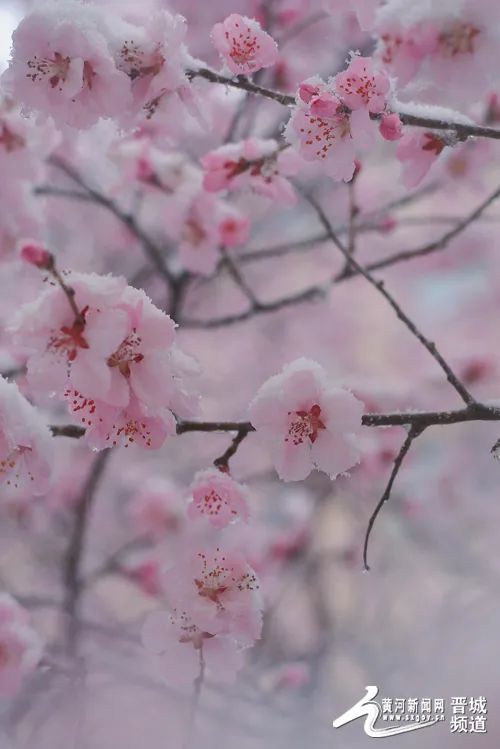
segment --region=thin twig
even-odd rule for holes
[[[375,522],[383,506],[390,498],[393,485],[405,458],[413,442],[421,433],[423,429],[417,426],[412,426],[394,462],[393,468],[388,482],[383,494],[376,506],[369,520],[366,532],[363,551],[363,564],[366,571],[370,570],[367,557],[368,553],[368,546],[371,533]]]
[[[110,212],[121,222],[126,226],[131,233],[138,239],[142,246],[145,253],[158,272],[162,279],[170,286],[173,282],[174,278],[167,267],[164,261],[161,249],[157,246],[138,224],[135,217],[123,211],[118,207],[116,203],[88,185],[82,178],[76,170],[61,159],[53,156],[49,159],[49,163],[61,171],[74,182],[79,185],[92,200]],[[64,197],[74,197],[71,195],[65,195],[59,194]]]
[[[422,257],[437,251],[444,250],[450,242],[477,220],[488,207],[500,197],[500,187],[498,187],[467,216],[462,220],[452,229],[446,232],[440,237],[425,245],[415,249],[395,253],[365,266],[368,271],[381,269],[405,261],[418,257]],[[336,277],[336,282],[343,279],[357,274],[356,269],[352,269],[343,273]]]
[[[242,427],[236,434],[231,443],[224,453],[221,456],[214,460],[214,465],[218,468],[224,470],[228,470],[229,461],[236,453],[239,447],[244,440],[253,429],[253,428]]]
[[[202,687],[204,683],[205,669],[205,662],[203,654],[203,646],[201,645],[199,649],[199,656],[200,672],[194,682],[188,717],[186,736],[183,745],[184,749],[190,749],[193,747],[196,728],[196,721],[200,700]]]
[[[68,545],[64,562],[64,583],[66,591],[64,609],[68,619],[68,646],[71,652],[74,651],[78,629],[78,603],[81,590],[80,567],[85,546],[85,540],[90,512],[93,504],[95,493],[105,469],[106,463],[110,455],[110,451],[101,451],[93,463],[75,511],[74,524]]]
[[[365,278],[385,299],[394,311],[398,318],[419,341],[439,365],[444,372],[449,382],[466,404],[474,403],[474,399],[438,350],[434,342],[427,339],[390,293],[386,289],[383,282],[376,280],[348,251],[340,241],[334,231],[321,205],[310,195],[304,195],[305,199],[310,203],[331,239],[352,268]]]

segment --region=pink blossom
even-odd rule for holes
[[[225,248],[234,248],[246,244],[249,238],[251,225],[249,217],[244,216],[238,211],[228,209],[221,218],[218,226],[220,242]]]
[[[69,373],[75,368],[78,380],[88,381],[102,390],[109,390],[111,378],[106,362],[126,335],[127,318],[124,312],[115,308],[126,285],[124,279],[105,277],[90,274],[73,273],[65,275],[65,280],[74,291],[74,301],[83,320],[75,320],[75,314],[61,288],[57,285],[49,286],[34,301],[24,305],[14,317],[11,327],[15,344],[28,355],[28,379],[32,387],[40,391],[62,393],[67,383]]]
[[[43,494],[47,491],[50,485],[53,463],[53,438],[48,428],[36,409],[23,397],[14,383],[9,383],[0,376],[0,483],[4,496],[13,497],[30,497]]]
[[[123,564],[122,568],[122,572],[145,593],[150,596],[157,597],[162,593],[160,563],[155,559],[145,559],[140,561],[128,561]]]
[[[373,26],[376,11],[380,4],[380,0],[323,0],[322,6],[329,12],[334,13],[350,10],[356,13],[356,16],[361,29],[370,31]]]
[[[184,416],[194,414],[196,397],[183,384],[196,370],[196,363],[175,347],[175,325],[171,318],[156,307],[144,292],[125,285],[124,279],[114,279],[88,274],[67,274],[65,281],[74,291],[73,298],[80,313],[78,319],[60,286],[49,287],[36,301],[22,308],[13,326],[17,342],[28,352],[28,378],[34,387],[64,395],[71,411],[87,429],[87,439],[97,448],[137,442],[146,447],[158,447],[169,434],[176,433],[172,409]]]
[[[248,522],[249,517],[248,496],[246,488],[234,480],[228,475],[216,469],[207,469],[196,474],[191,488],[192,500],[188,507],[188,517],[195,518],[202,516],[206,517],[213,526],[221,528],[238,519]]]
[[[64,2],[51,4],[26,16],[13,34],[13,47],[10,67],[6,75],[6,82],[18,99],[30,108],[53,116],[56,121],[80,128],[87,128],[95,124],[100,117],[113,117],[119,115],[129,105],[130,87],[128,77],[116,68],[105,35],[105,26],[97,10],[78,2],[65,0]]]
[[[200,192],[192,202],[185,218],[181,233],[181,240],[178,248],[180,261],[183,267],[187,270],[204,275],[209,275],[214,272],[220,258],[219,243],[220,236],[216,213],[216,201],[213,196],[205,192]]]
[[[0,696],[4,698],[11,698],[21,689],[23,679],[32,672],[39,663],[42,653],[42,644],[37,634],[30,625],[28,613],[7,593],[1,593],[0,599]]]
[[[263,384],[250,406],[250,418],[258,434],[268,446],[274,466],[283,480],[294,481],[306,478],[313,468],[324,471],[333,478],[346,471],[358,462],[359,454],[355,444],[355,438],[361,424],[363,404],[348,391],[334,386],[328,380],[325,372],[319,364],[307,359],[299,359],[285,367],[281,373],[272,377]]]
[[[318,87],[318,93],[307,104],[299,98],[285,129],[285,137],[291,145],[297,146],[302,157],[308,161],[317,161],[323,164],[324,171],[336,181],[348,181],[352,178],[355,168],[355,146],[364,147],[371,142],[373,136],[372,125],[367,110],[360,109],[350,112],[332,90],[320,79],[314,78],[305,82]]]
[[[187,611],[190,617],[200,629],[211,634],[229,634],[241,644],[250,645],[260,636],[262,621],[262,604],[259,592],[259,582],[254,571],[240,552],[211,546],[202,546],[198,551],[187,551],[185,556],[179,559],[179,563],[166,572],[164,578],[164,586],[167,599],[172,607]]]
[[[404,28],[398,20],[385,20],[377,26],[379,38],[379,44],[377,50],[377,56],[380,60],[382,65],[390,72],[397,76],[399,85],[404,85],[413,78],[418,71],[423,61],[435,45],[436,36],[433,27],[427,23],[421,23],[409,28]]]
[[[183,519],[183,500],[179,491],[172,483],[163,479],[151,479],[139,493],[135,495],[129,506],[129,515],[139,536],[145,536],[158,541],[170,533],[178,531]]]
[[[417,130],[407,133],[401,139],[396,152],[397,159],[403,163],[403,181],[406,187],[411,188],[416,187],[426,175],[445,147],[446,143],[441,137],[432,132]]]
[[[135,395],[131,395],[128,405],[122,408],[111,406],[104,402],[87,397],[76,390],[69,388],[63,393],[70,412],[74,416],[77,423],[86,429],[86,439],[90,447],[97,450],[121,446],[128,447],[135,444],[146,449],[159,449],[163,444],[166,438],[176,433],[176,423],[173,413],[167,408],[148,409],[139,402]]]
[[[131,113],[135,115],[140,114],[147,119],[152,118],[167,100],[175,99],[175,107],[182,110],[184,106],[196,116],[196,104],[185,70],[194,63],[185,46],[185,39],[187,31],[185,19],[179,15],[174,15],[165,10],[159,10],[152,14],[144,24],[133,24],[123,20],[118,26],[116,37],[113,41],[114,55],[117,67],[130,79],[133,101]]]
[[[335,88],[338,95],[346,106],[353,110],[366,109],[371,113],[379,113],[384,110],[390,87],[389,79],[385,73],[376,70],[372,58],[353,56],[349,64],[348,68],[335,76]]]
[[[190,686],[195,679],[200,676],[202,665],[208,676],[218,681],[231,682],[243,664],[242,652],[235,640],[224,634],[212,634],[201,630],[186,611],[174,609],[172,613],[161,611],[154,612],[147,617],[142,628],[142,642],[159,676],[170,685],[183,686]]]
[[[276,141],[256,138],[249,138],[242,142],[226,144],[204,155],[201,162],[205,172],[203,183],[204,188],[211,192],[218,192],[225,189],[239,191],[248,189],[285,205],[293,204],[296,200],[295,193],[290,183],[286,178],[295,174],[299,171],[300,166],[289,149],[280,149]]]
[[[392,141],[399,140],[403,134],[403,129],[401,119],[397,113],[390,113],[382,116],[380,123],[379,129],[382,136],[385,140]]]
[[[274,65],[278,56],[278,49],[275,41],[268,33],[263,30],[257,21],[237,14],[231,14],[222,23],[218,23],[213,27],[211,36],[215,47],[230,70],[234,75],[250,75],[259,70]]]
[[[273,688],[278,690],[282,689],[297,690],[309,684],[311,677],[310,668],[305,662],[297,662],[295,663],[288,663],[276,670],[272,677]]]

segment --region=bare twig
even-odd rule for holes
[[[78,627],[78,602],[81,590],[80,567],[85,545],[85,539],[89,516],[96,490],[102,477],[108,459],[111,451],[101,451],[92,466],[75,511],[75,519],[64,562],[64,583],[66,591],[64,606],[65,611],[68,617],[68,646],[70,651],[74,651]]]
[[[369,520],[366,532],[363,551],[363,562],[365,570],[369,572],[368,558],[367,560],[369,539],[375,522],[385,503],[389,500],[394,482],[402,466],[404,460],[413,442],[423,430],[423,428],[413,425],[410,430],[394,462],[393,468],[388,482],[383,494],[376,506]]]
[[[236,435],[227,449],[221,456],[214,460],[214,466],[223,470],[228,470],[229,461],[236,453],[239,447],[244,440],[253,429],[251,426],[245,425],[237,431]]]
[[[92,200],[110,212],[127,227],[130,232],[138,239],[145,253],[156,269],[161,278],[170,286],[174,280],[174,278],[165,264],[161,249],[157,246],[138,224],[135,217],[123,211],[114,202],[86,183],[75,169],[59,158],[54,156],[49,159],[49,163],[61,171],[80,187]],[[58,194],[63,197],[75,197],[71,194],[65,193],[51,193]]]
[[[366,268],[360,265],[339,240],[332,227],[321,205],[311,195],[303,195],[314,209],[319,219],[335,245],[348,262],[350,267],[354,269],[361,275],[383,296],[394,311],[396,315],[414,336],[422,344],[443,370],[449,382],[466,404],[474,403],[474,399],[438,350],[435,344],[426,338],[404,311],[396,300],[385,288],[384,283],[375,279]]]
[[[184,749],[191,749],[193,746],[196,728],[196,721],[200,700],[202,687],[204,683],[205,669],[205,662],[203,652],[203,646],[201,643],[199,650],[199,658],[200,672],[194,682],[193,688],[193,692],[190,704],[187,725],[186,737],[183,743]]]

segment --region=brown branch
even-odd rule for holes
[[[229,465],[229,461],[236,453],[241,444],[251,431],[255,430],[249,423],[238,430],[230,445],[220,457],[214,460],[214,464],[218,469],[227,470]]]
[[[416,411],[384,413],[368,413],[362,415],[362,425],[366,427],[413,426],[424,428],[435,426],[442,426],[474,421],[500,421],[500,408],[495,406],[477,402],[473,402],[463,408],[445,411]],[[207,421],[203,422],[191,421],[178,421],[176,430],[178,435],[194,432],[212,433],[217,432],[243,432],[247,434],[256,431],[250,421]],[[54,436],[65,436],[75,438],[84,437],[85,430],[78,426],[68,425],[66,426],[52,426],[51,429]]]
[[[207,329],[222,327],[244,321],[252,317],[256,314],[260,314],[272,312],[300,303],[312,300],[326,295],[326,288],[318,286],[313,286],[306,289],[286,297],[281,298],[272,302],[261,302],[257,305],[253,305],[244,311],[223,317],[205,320],[194,318],[185,318],[180,320],[181,326],[186,328]]]
[[[75,169],[59,158],[54,156],[49,159],[49,163],[61,171],[80,187],[94,202],[107,210],[126,226],[133,236],[138,239],[145,253],[163,280],[170,286],[175,280],[164,262],[161,249],[157,246],[138,224],[134,216],[123,211],[111,200],[87,184]],[[63,197],[75,197],[73,192],[52,192],[51,194]]]
[[[366,265],[365,269],[369,271],[385,268],[404,261],[430,254],[434,252],[444,250],[450,242],[477,220],[488,207],[500,197],[500,187],[498,187],[467,216],[462,220],[452,229],[446,232],[440,237],[425,245],[415,249],[395,253],[380,260]],[[358,274],[358,271],[352,267],[348,270],[344,271],[335,278],[335,282],[340,281]]]
[[[203,78],[211,82],[236,88],[249,92],[277,102],[282,105],[287,106],[292,106],[295,102],[295,97],[263,87],[254,83],[244,76],[239,76],[232,78],[225,76],[207,68],[199,68],[199,69],[186,71],[187,76],[191,79],[198,77]]]
[[[233,78],[225,76],[207,68],[186,71],[187,76],[191,79],[201,77],[211,82],[236,88],[258,95],[288,107],[293,106],[296,101],[294,96],[257,85],[244,76],[238,76]],[[482,137],[500,139],[500,131],[489,127],[453,122],[436,118],[417,116],[399,110],[399,115],[403,124],[430,129],[445,130],[455,133],[459,139],[465,139],[469,137]]]
[[[68,617],[68,648],[73,652],[75,647],[78,628],[78,603],[81,590],[80,567],[85,546],[85,541],[89,517],[96,491],[105,469],[106,463],[110,455],[110,451],[101,451],[92,466],[75,510],[74,524],[68,544],[64,562],[64,573],[63,578],[66,591],[64,605],[64,609]]]
[[[369,520],[365,536],[363,552],[363,564],[366,571],[370,570],[368,563],[368,546],[371,533],[375,522],[385,503],[389,500],[394,482],[402,466],[404,460],[413,442],[421,433],[423,429],[416,426],[412,426],[394,462],[393,468],[391,472],[389,480],[382,496],[376,506]]]
[[[398,113],[401,120],[406,125],[426,128],[440,130],[446,130],[454,132],[460,139],[464,140],[469,137],[483,137],[495,139],[500,139],[500,130],[489,127],[452,122],[436,118],[416,116],[400,110]]]
[[[465,386],[460,380],[438,350],[434,342],[427,339],[390,293],[386,290],[383,282],[375,279],[348,251],[340,241],[334,231],[321,205],[310,195],[303,195],[317,213],[318,218],[328,233],[332,241],[347,261],[350,267],[354,269],[367,280],[367,282],[381,294],[392,308],[398,318],[424,347],[439,365],[445,374],[449,382],[466,404],[474,403],[474,399]]]

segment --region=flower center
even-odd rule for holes
[[[249,63],[254,60],[260,47],[255,36],[248,30],[246,32],[239,30],[231,40],[231,50],[229,54],[235,63],[243,65]],[[225,37],[229,42],[230,36],[229,32],[225,32]],[[235,26],[239,28],[238,22]]]
[[[14,473],[20,459],[26,452],[31,452],[31,448],[23,445],[17,445],[7,456],[0,461],[0,480],[6,480],[6,485],[16,487],[17,489],[20,476],[19,471]],[[33,475],[28,471],[29,476],[31,481],[35,481]],[[1,656],[0,658],[0,666],[1,664]]]
[[[287,412],[290,418],[287,435],[284,442],[291,442],[293,445],[298,446],[308,440],[313,444],[316,440],[320,431],[326,429],[325,423],[321,420],[321,409],[319,405],[315,404],[308,410],[301,410],[293,412]]]
[[[34,82],[38,82],[43,80],[48,76],[49,83],[52,89],[58,88],[62,92],[62,85],[66,80],[71,63],[71,58],[67,56],[63,57],[59,52],[55,52],[52,59],[44,58],[40,58],[36,55],[27,62],[27,67],[31,71],[25,75]]]
[[[145,77],[149,75],[154,76],[158,74],[165,63],[165,59],[157,47],[148,57],[137,44],[130,40],[124,42],[120,51],[120,56],[122,60],[122,67],[124,71],[130,78],[133,81],[138,78]]]
[[[439,46],[442,53],[445,57],[453,57],[459,54],[470,54],[474,53],[475,40],[480,31],[479,29],[469,24],[457,21],[450,27],[439,35]]]
[[[64,354],[67,358],[68,362],[73,362],[76,358],[78,353],[78,349],[88,349],[89,346],[83,334],[85,327],[85,316],[88,311],[88,306],[81,311],[79,318],[75,319],[72,326],[62,326],[58,332],[49,339],[48,348]]]
[[[139,350],[142,341],[141,337],[137,335],[135,328],[132,333],[123,341],[118,349],[109,357],[107,362],[109,367],[117,367],[124,377],[130,377],[130,363],[140,363],[145,357]]]

